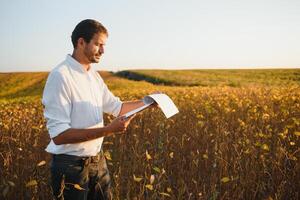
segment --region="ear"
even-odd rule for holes
[[[82,48],[84,48],[86,44],[85,40],[83,38],[79,38],[77,42],[77,47]]]

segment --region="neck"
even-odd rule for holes
[[[72,57],[82,65],[86,72],[87,71],[90,69],[90,64],[88,60],[83,56],[84,55],[80,53],[74,49],[72,55]]]

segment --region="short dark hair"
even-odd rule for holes
[[[89,43],[95,34],[100,33],[106,34],[108,37],[108,32],[106,28],[99,22],[95,20],[91,19],[86,19],[77,24],[75,28],[72,33],[71,37],[73,46],[75,49],[77,46],[77,42],[79,38],[83,38],[85,41],[85,42]]]

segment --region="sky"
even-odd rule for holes
[[[70,37],[74,27],[83,19],[94,19],[99,21],[109,30],[109,37],[105,47],[105,52],[100,63],[93,65],[98,70],[104,70],[115,71],[127,69],[151,69],[232,68],[300,68],[300,0],[172,0],[115,0],[111,1],[97,0],[13,0],[9,1],[1,0],[0,5],[0,72],[25,71],[49,71],[65,59],[66,55],[72,53],[73,49]]]

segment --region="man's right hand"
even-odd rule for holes
[[[137,115],[132,115],[132,116],[127,118],[124,116],[117,117],[117,118],[112,121],[108,126],[107,124],[107,129],[111,132],[115,133],[118,132],[122,132],[122,133],[126,131],[127,128],[130,123],[130,121]]]

